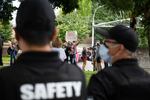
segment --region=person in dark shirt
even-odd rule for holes
[[[10,56],[10,66],[12,66],[16,59],[17,52],[17,48],[16,45],[17,47],[16,43],[12,42],[11,43],[8,49],[7,48],[7,52]]]
[[[54,12],[48,0],[23,0],[18,10],[16,20],[15,34],[18,44],[22,51],[22,53],[11,67],[6,67],[0,70],[0,100],[85,100],[85,79],[84,75],[78,66],[65,63],[60,60],[57,52],[54,52],[49,44],[53,39],[56,33],[55,22],[55,17]]]
[[[110,31],[106,31],[101,29],[96,30],[100,33],[105,37],[104,45],[99,48],[104,52],[100,52],[101,57],[104,61],[108,62],[113,65],[112,66],[106,68],[100,72],[99,72],[91,77],[88,87],[88,91],[87,93],[89,98],[95,100],[149,100],[150,98],[150,76],[144,69],[140,68],[138,64],[138,60],[134,57],[134,53],[137,49],[138,45],[138,40],[137,33],[133,32],[135,31],[123,25],[118,25],[108,30]]]
[[[86,66],[87,60],[87,52],[86,47],[83,47],[82,54],[82,58],[81,56],[83,63],[82,68],[84,71]]]
[[[99,41],[96,45],[96,57],[95,55],[96,59],[96,67],[97,71],[100,71],[102,69],[101,62],[101,57],[99,53],[100,49],[100,45]]]
[[[79,42],[77,41],[73,41],[72,43],[70,56],[70,60],[71,64],[72,64],[76,65],[77,64],[76,57],[77,51],[77,47],[79,44]]]
[[[65,61],[69,63],[69,60],[71,63],[70,59],[71,51],[71,46],[72,46],[71,42],[67,42],[66,46],[65,44],[65,49],[66,57]]]

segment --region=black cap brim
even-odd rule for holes
[[[108,31],[102,28],[98,27],[96,29],[95,27],[95,32],[100,34],[102,36],[106,38],[110,38],[110,35]]]

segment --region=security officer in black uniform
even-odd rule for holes
[[[97,30],[100,33],[106,38],[103,46],[101,46],[100,50],[104,52],[100,52],[101,57],[103,60],[108,62],[112,64],[112,66],[106,68],[100,72],[92,76],[88,87],[88,95],[90,99],[99,100],[149,100],[150,98],[150,75],[141,68],[139,67],[137,59],[134,57],[134,53],[136,50],[138,45],[138,41],[137,34],[131,29],[125,26],[121,25],[117,25],[109,30],[110,31],[106,31],[101,29]]]
[[[16,34],[16,38],[18,42],[19,46],[22,50],[23,52],[12,66],[4,68],[0,71],[0,100],[84,100],[85,96],[85,79],[83,74],[79,67],[65,63],[60,60],[57,52],[52,52],[49,43],[53,38],[54,37],[56,32],[55,29],[55,17],[54,12],[48,0],[23,0],[18,10],[16,21],[16,26],[15,30]]]

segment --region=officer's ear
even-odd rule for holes
[[[120,44],[118,46],[118,55],[120,55],[124,52],[125,48],[124,45]]]
[[[117,44],[115,51],[116,49],[116,55],[121,55],[122,51],[123,53],[124,47],[122,44]]]
[[[120,50],[123,51],[124,51],[125,48],[123,44],[120,44]]]

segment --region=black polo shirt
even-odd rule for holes
[[[0,70],[0,100],[58,100],[83,100],[85,97],[85,78],[82,72],[78,66],[68,64],[61,61],[58,56],[58,53],[54,52],[27,52],[20,55],[20,56],[13,65],[14,66],[7,67]]]
[[[94,98],[94,100],[149,100],[150,98],[150,77],[149,73],[145,72],[144,69],[143,69],[139,67],[137,59],[123,59],[116,62],[112,65],[112,67],[105,68],[105,69],[92,76],[92,77],[89,83],[88,90],[88,95],[90,98]]]

